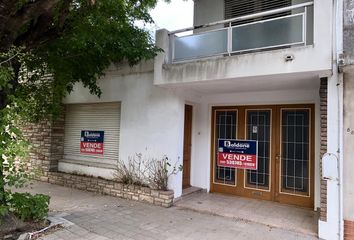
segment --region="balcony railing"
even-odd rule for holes
[[[171,56],[173,62],[195,59],[220,55],[230,55],[244,52],[261,51],[259,50],[305,45],[308,43],[308,33],[309,19],[308,9],[313,6],[313,2],[306,2],[308,3],[299,4],[287,7],[263,12],[212,23],[201,26],[178,30],[170,33],[170,41],[172,49]],[[279,13],[286,13],[286,16],[277,17],[264,20],[256,20],[261,18],[273,15]],[[226,26],[215,30],[207,31],[203,31],[206,27],[221,26]],[[201,32],[190,35],[184,36],[178,36],[178,35],[197,30]],[[235,25],[235,23],[247,20],[252,20],[250,23]]]

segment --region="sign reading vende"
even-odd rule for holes
[[[104,143],[104,131],[96,131],[86,130],[82,130],[81,133],[80,152],[82,153],[103,155]]]
[[[257,170],[257,153],[258,145],[257,141],[249,140],[238,140],[222,139],[218,139],[218,161],[217,163],[219,167],[226,167],[244,169]]]

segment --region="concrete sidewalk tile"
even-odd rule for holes
[[[289,225],[293,224],[292,218],[285,218],[280,221],[282,214],[294,211],[295,221],[302,221],[302,228],[309,224],[313,224],[313,215],[302,209],[293,209],[289,212],[283,205],[277,206],[265,201],[264,206],[253,200],[255,208],[260,212],[255,211],[249,212],[252,205],[244,199],[240,199],[241,209],[237,209],[238,199],[221,195],[215,195],[201,194],[199,200],[189,196],[188,202],[184,204],[183,199],[176,205],[185,204],[203,209],[227,212],[231,216],[238,215],[244,217],[261,220],[262,224],[234,217],[226,217],[216,216],[179,207],[174,207],[167,209],[141,203],[133,203],[129,201],[108,196],[92,195],[85,192],[36,182],[29,191],[33,193],[47,193],[50,188],[51,201],[50,210],[54,213],[63,212],[67,214],[64,218],[75,224],[67,228],[59,230],[41,238],[43,240],[107,240],[111,239],[124,240],[205,240],[221,239],[226,240],[236,239],[240,240],[261,239],[268,240],[281,239],[312,240],[317,239],[314,233],[308,234],[298,234],[298,232],[279,228],[270,228],[265,225],[270,221]],[[280,213],[267,214],[267,208]]]

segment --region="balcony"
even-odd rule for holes
[[[333,13],[332,0],[316,0],[281,8],[262,12],[175,31],[169,31],[165,29],[156,32],[156,45],[164,50],[154,60],[154,84],[175,87],[187,87],[193,84],[207,83],[214,84],[225,82],[249,81],[253,79],[278,78],[299,78],[319,76],[323,77],[331,73],[332,67],[332,37],[331,37]]]
[[[178,62],[187,60],[204,58],[221,55],[230,55],[271,49],[286,48],[294,46],[304,46],[308,44],[312,44],[313,6],[313,1],[305,3],[282,8],[249,15],[208,24],[201,26],[174,31],[170,33],[170,42],[172,49],[171,62]],[[214,26],[218,28],[207,32],[204,30]],[[238,24],[241,22],[249,22],[244,24]],[[187,35],[191,31],[195,33]],[[226,26],[221,28],[218,26]]]

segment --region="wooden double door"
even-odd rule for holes
[[[245,197],[274,201],[305,207],[312,208],[314,203],[314,104],[304,105],[281,105],[257,106],[213,107],[212,113],[211,191],[232,194]],[[258,144],[258,170],[246,170],[217,166],[217,139],[237,139],[256,140]]]

